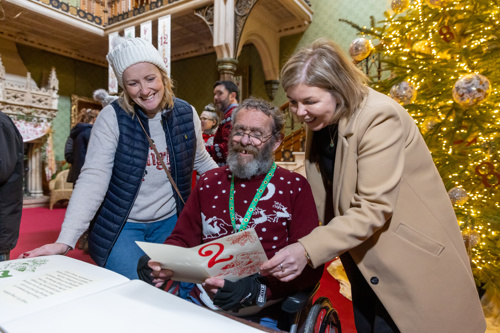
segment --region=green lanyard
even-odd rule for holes
[[[242,223],[238,230],[236,226],[236,221],[234,209],[234,175],[232,176],[231,183],[230,191],[229,206],[230,216],[234,231],[236,232],[240,231],[244,231],[248,225],[249,222],[254,210],[269,182],[273,176],[276,169],[276,165],[277,164],[273,163],[272,167],[266,176],[256,193],[245,215]]]

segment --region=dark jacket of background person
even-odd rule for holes
[[[77,123],[71,130],[70,135],[71,140],[72,138],[72,155],[70,159],[72,158],[72,162],[66,161],[72,164],[68,176],[67,181],[73,183],[77,180],[80,173],[82,167],[85,161],[85,157],[90,136],[93,125],[88,123]]]
[[[0,254],[8,254],[16,245],[19,235],[19,231],[22,212],[23,200],[23,172],[24,146],[22,137],[12,120],[4,113],[0,112]]]
[[[67,163],[72,164],[74,163],[73,152],[73,140],[70,135],[68,137],[65,144],[65,152],[64,150],[65,159]]]

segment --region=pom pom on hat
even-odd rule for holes
[[[107,91],[103,89],[98,89],[93,92],[93,99],[101,103],[103,107],[104,107],[110,104],[115,100],[119,98],[117,96],[109,95]]]
[[[141,62],[147,62],[156,65],[161,72],[167,73],[167,69],[162,57],[158,51],[152,44],[141,38],[124,38],[119,36],[114,38],[112,42],[113,48],[107,55],[107,59],[114,71],[119,84],[123,89],[123,73],[128,67]]]

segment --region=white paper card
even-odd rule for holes
[[[185,248],[177,246],[142,242],[136,242],[141,248],[152,260],[160,263],[162,268],[172,270],[174,273],[172,280],[196,283],[202,283],[207,277],[217,277],[231,281],[235,281],[258,272],[261,264],[267,260],[266,254],[254,229],[249,229],[244,231],[229,235],[193,248]]]

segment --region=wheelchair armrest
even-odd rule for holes
[[[300,291],[295,294],[287,297],[283,302],[281,308],[284,311],[288,313],[293,314],[298,312],[304,307],[308,300],[311,295],[311,291]]]

